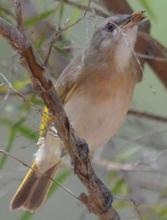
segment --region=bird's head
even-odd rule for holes
[[[93,35],[91,42],[89,46],[88,53],[90,58],[95,57],[99,57],[99,59],[110,60],[110,58],[120,64],[122,63],[122,69],[128,62],[130,57],[131,57],[134,46],[136,41],[137,35],[137,30],[138,30],[137,26],[141,20],[145,18],[143,14],[143,12],[136,12],[130,15],[119,15],[110,17],[104,20],[104,21],[96,30]]]

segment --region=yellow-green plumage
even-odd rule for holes
[[[40,127],[39,136],[41,137],[45,137],[46,133],[50,123],[51,123],[52,119],[52,116],[49,112],[47,107],[45,107],[42,113],[42,115]]]

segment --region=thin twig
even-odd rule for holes
[[[109,15],[110,14],[94,7],[88,7],[87,5],[83,5],[77,2],[74,2],[70,0],[64,0],[64,4],[65,3],[73,7],[75,7],[81,10],[87,11],[86,10],[90,12],[94,12],[96,15],[104,17],[108,17]],[[62,0],[58,0],[60,1]]]
[[[160,170],[158,169],[154,169],[149,167],[145,165],[139,164],[124,164],[116,162],[109,161],[101,159],[97,158],[99,159],[94,160],[94,161],[96,164],[101,166],[105,168],[109,171],[117,171],[134,172],[160,172]],[[163,171],[165,172],[161,171],[165,174],[167,174],[167,172]]]
[[[0,72],[0,75],[6,83],[9,89],[13,90],[15,94],[16,94],[24,100],[22,101],[26,101],[26,97],[25,99],[24,95],[14,88],[10,82],[5,75]]]
[[[166,62],[167,64],[167,57],[159,57],[157,56],[144,54],[137,52],[136,55],[140,58],[142,58],[150,60],[154,60],[162,62]]]
[[[61,34],[71,28],[77,24],[82,20],[85,18],[89,8],[91,0],[89,0],[88,3],[87,8],[86,6],[85,11],[82,17],[81,17],[71,24],[67,25],[67,22],[65,23],[63,27],[59,29],[56,33],[55,32],[51,38],[52,38],[52,39],[50,43],[50,44],[46,58],[44,62],[44,66],[47,66],[49,59],[50,56],[54,45],[56,40],[60,37]]]
[[[22,1],[15,0],[16,8],[16,19],[18,27],[19,30],[22,31],[23,31],[23,23],[22,8]]]
[[[129,115],[133,115],[138,117],[147,119],[152,120],[159,121],[160,122],[167,123],[167,118],[162,116],[155,115],[150,113],[137,111],[138,110],[129,110],[128,113]]]
[[[130,200],[134,207],[134,209],[135,209],[140,220],[143,220],[142,214],[141,211],[140,211],[138,206],[139,206],[136,201],[132,198]]]
[[[12,155],[8,152],[4,150],[0,149],[0,154],[2,154],[8,157],[9,157],[14,160],[18,162],[24,166],[31,170],[33,170],[33,168],[27,163],[26,163],[22,160],[13,155]],[[78,200],[80,199],[70,190],[66,187],[64,186],[56,180],[51,177],[47,176],[45,177],[47,178],[52,181],[52,182],[56,184],[64,190],[73,197]],[[43,173],[40,173],[39,169],[38,172],[40,175],[43,175]],[[36,169],[35,171],[37,171]]]
[[[28,87],[23,88],[25,89],[20,89],[18,90],[17,88],[17,92],[21,93],[17,94],[15,90],[14,92],[12,87],[12,90],[12,92],[11,90],[9,95],[12,96],[19,96],[20,98],[20,95],[21,94],[22,95],[21,98],[23,99],[23,102],[26,98],[24,96],[24,100],[22,97],[22,96],[30,95],[34,94],[35,93],[32,89],[27,86]],[[9,89],[9,86],[5,84],[3,85],[0,84],[0,96],[4,96],[7,92],[8,94],[8,90],[11,89],[10,87]]]

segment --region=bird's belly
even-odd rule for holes
[[[119,90],[113,95],[104,100],[96,101],[85,96],[73,96],[68,102],[65,106],[65,109],[68,116],[73,127],[79,136],[80,137],[85,139],[89,146],[92,152],[97,148],[101,147],[108,142],[110,138],[114,135],[122,123],[126,115],[131,99],[133,91],[133,87],[127,90],[129,91],[125,95],[125,91],[121,89]]]

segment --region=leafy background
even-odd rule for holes
[[[165,171],[167,164],[166,160],[167,154],[166,146],[167,140],[167,124],[163,122],[157,122],[131,116],[128,116],[126,121],[119,132],[105,149],[100,158],[110,161],[110,160],[122,163],[128,163],[134,165],[134,170],[136,164],[147,165],[148,168],[155,171],[135,171],[131,172],[121,171],[112,172],[94,162],[95,167],[99,176],[103,179],[113,192],[115,200],[114,205],[123,219],[167,220],[167,179]],[[36,149],[35,143],[38,137],[38,130],[43,103],[36,95],[31,93],[30,79],[25,71],[19,64],[19,57],[10,47],[2,37],[0,43],[0,135],[1,141],[0,148],[5,149],[22,160],[30,164]],[[63,219],[96,219],[96,217],[88,213],[86,209],[73,197],[55,184],[49,195],[50,197],[44,206],[34,215],[29,214],[21,211],[9,212],[9,202],[19,183],[26,172],[26,168],[17,162],[1,155],[0,160],[0,219],[3,220],[7,219],[12,220],[19,219],[23,220],[30,219],[40,220]],[[165,89],[149,68],[145,65],[143,81],[137,86],[132,105],[134,109],[145,111],[166,117],[167,115],[167,94]],[[35,3],[39,15],[25,21],[25,26],[28,30],[33,28],[35,24],[46,19],[55,26],[58,22],[61,26],[68,19],[73,23],[83,15],[83,11],[54,0],[36,0]],[[61,54],[65,55],[65,62],[71,59],[71,55],[63,49],[72,45],[75,57],[86,46],[88,41],[95,26],[102,19],[89,13],[86,18],[66,31],[64,35],[64,41],[56,43],[55,47]],[[138,0],[140,1],[128,0],[134,10],[145,10],[151,22],[151,33],[156,38],[165,46],[167,46],[166,12],[167,4],[165,0],[158,1]],[[60,172],[57,178],[58,181],[66,186],[77,195],[84,190],[84,188],[66,165]],[[14,23],[14,6],[12,1],[0,0],[0,15]],[[18,90],[24,91],[28,101],[24,102],[21,98],[12,94],[12,90],[8,91],[5,85],[5,81],[1,74],[6,76],[9,82]],[[34,45],[38,51],[45,42],[44,36],[39,35],[34,42]],[[86,5],[88,2],[83,0],[75,2]]]

